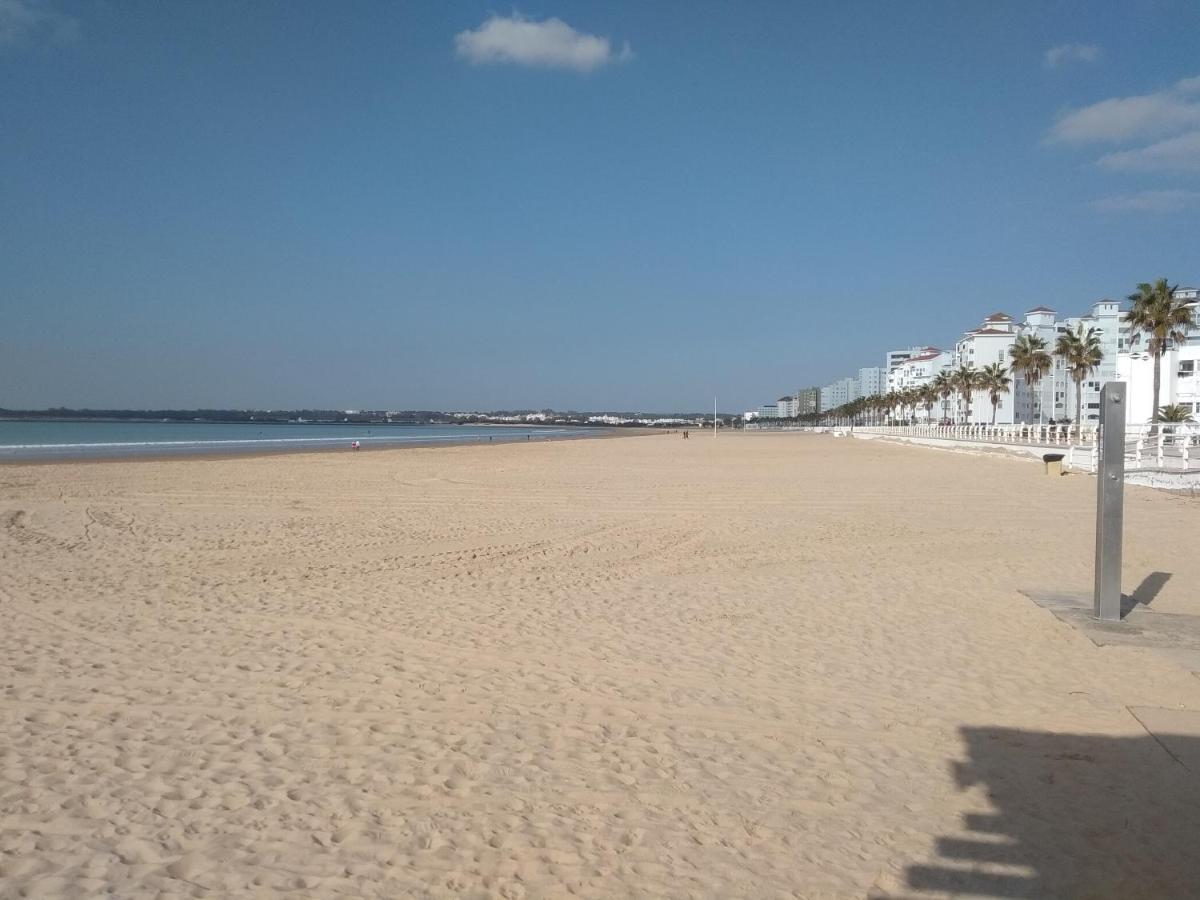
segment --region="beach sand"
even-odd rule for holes
[[[1088,476],[1046,477],[1038,464],[812,435],[692,434],[558,443],[183,461],[0,467],[0,896],[252,896],[607,897],[1194,896],[1200,881],[1200,773],[1188,770],[1143,729],[1127,707],[1200,708],[1200,680],[1183,666],[1141,649],[1099,647],[1018,593],[1019,589],[1090,591],[1095,482]],[[1171,573],[1153,609],[1200,614],[1200,501],[1131,488],[1127,494],[1126,591],[1154,571]]]

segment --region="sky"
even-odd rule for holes
[[[1125,297],[1142,280],[1200,283],[1200,4],[1187,0],[976,2],[527,2],[515,7],[473,2],[225,2],[209,0],[0,0],[0,406],[663,410],[742,409],[882,363],[885,350],[919,344],[948,345],[992,311],[1019,313],[1041,303],[1075,316],[1101,297]]]

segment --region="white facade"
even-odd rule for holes
[[[954,356],[949,352],[930,348],[929,352],[910,358],[889,373],[888,391],[898,391],[913,387],[920,387],[932,381],[938,373],[952,364]]]
[[[955,366],[970,364],[977,370],[998,362],[1008,371],[1011,362],[1009,349],[1017,337],[1017,330],[1011,317],[1003,313],[995,313],[985,319],[979,328],[966,332],[956,346],[954,361]],[[983,390],[973,390],[969,398],[960,398],[957,413],[954,417],[957,422],[986,424],[992,422],[993,410],[988,392]],[[995,412],[995,422],[1000,425],[1014,422],[1014,399],[1012,390],[1000,396]]]
[[[1083,383],[1081,396],[1082,412],[1081,420],[1083,424],[1099,422],[1099,393],[1102,385],[1116,378],[1118,353],[1128,346],[1129,327],[1123,323],[1119,303],[1111,300],[1103,300],[1093,304],[1091,314],[1080,317],[1072,317],[1056,324],[1056,334],[1076,330],[1081,322],[1086,330],[1094,327],[1099,338],[1103,359],[1090,378]],[[1066,370],[1062,359],[1055,359],[1055,418],[1074,420],[1076,414],[1075,401],[1075,384]],[[1053,350],[1053,342],[1048,349]]]
[[[990,315],[978,328],[964,334],[955,349],[953,365],[971,364],[977,370],[998,362],[1009,372],[1013,382],[1010,391],[1001,395],[996,411],[996,424],[1075,421],[1075,386],[1063,359],[1053,354],[1059,335],[1075,331],[1079,325],[1096,330],[1103,358],[1091,377],[1084,381],[1081,389],[1082,419],[1083,424],[1098,422],[1099,392],[1102,385],[1116,377],[1118,353],[1127,346],[1129,331],[1116,301],[1102,300],[1094,303],[1088,315],[1058,320],[1055,310],[1041,305],[1026,312],[1023,322],[1016,323],[1005,313]],[[1035,335],[1043,338],[1053,366],[1034,389],[1030,387],[1022,373],[1012,370],[1011,347],[1020,335]],[[973,391],[969,419],[963,402],[955,419],[972,423],[990,423],[993,413],[987,391]]]
[[[1180,404],[1195,416],[1200,412],[1200,341],[1165,351],[1161,359],[1161,378],[1159,406]],[[1128,400],[1125,417],[1128,424],[1146,424],[1152,419],[1153,360],[1148,353],[1136,352],[1119,354],[1117,365],[1117,379],[1126,382]]]
[[[927,352],[910,358],[891,371],[888,378],[888,391],[897,392],[912,388],[918,388],[930,383],[943,370],[950,367],[953,362],[953,353],[933,348],[925,348]],[[916,411],[917,421],[924,423],[930,419],[936,421],[953,416],[949,405],[953,402],[948,400],[944,409],[940,400],[928,415],[922,405]]]
[[[847,377],[821,388],[821,412],[832,410],[857,398],[858,394],[858,379]]]
[[[1000,312],[986,318],[978,328],[966,332],[951,352],[920,346],[886,352],[884,367],[863,367],[856,376],[841,379],[819,389],[819,409],[826,412],[856,399],[927,384],[942,370],[968,363],[978,370],[998,362],[1012,377],[1011,390],[1000,397],[996,412],[996,424],[1074,422],[1076,414],[1075,387],[1062,359],[1053,354],[1059,336],[1076,330],[1079,325],[1096,329],[1103,359],[1081,388],[1082,424],[1096,424],[1099,414],[1099,392],[1103,384],[1118,377],[1138,384],[1130,385],[1131,402],[1127,407],[1132,421],[1148,421],[1150,413],[1150,365],[1145,356],[1145,337],[1133,337],[1117,302],[1106,299],[1095,302],[1087,315],[1059,319],[1055,311],[1042,305],[1028,310],[1020,323]],[[1190,404],[1200,419],[1200,397],[1194,387],[1200,375],[1200,328],[1193,331],[1184,345],[1164,354],[1161,405],[1172,403]],[[1033,389],[1019,372],[1013,372],[1010,348],[1022,334],[1041,336],[1052,359],[1052,368]],[[992,408],[987,391],[974,391],[970,401],[970,418],[965,417],[966,403],[944,410],[935,407],[931,417],[986,424],[992,422]],[[763,417],[794,416],[812,411],[809,392],[799,392],[758,410]],[[1200,289],[1182,288],[1175,295],[1200,306]],[[922,407],[916,411],[919,420],[926,416]]]
[[[898,366],[913,357],[923,355],[936,349],[932,347],[925,347],[915,346],[905,349],[888,351],[885,355],[885,368],[889,373]]]
[[[1026,312],[1024,321],[1018,328],[1020,333],[1041,337],[1045,343],[1045,349],[1052,359],[1052,367],[1032,390],[1020,372],[1012,372],[1015,418],[1016,422],[1044,424],[1052,418],[1064,418],[1066,414],[1061,398],[1063,362],[1052,355],[1058,331],[1055,310],[1041,305]]]
[[[1165,350],[1161,358],[1158,406],[1177,404],[1184,406],[1200,423],[1200,327],[1190,330],[1184,345]],[[1116,379],[1126,382],[1128,399],[1126,417],[1128,424],[1144,424],[1150,421],[1155,401],[1153,397],[1153,359],[1145,349],[1145,337],[1134,338],[1131,344],[1126,333],[1122,351],[1116,361]],[[1191,300],[1200,319],[1200,290],[1189,288],[1177,290],[1175,297]]]
[[[866,367],[858,369],[858,382],[857,391],[859,397],[868,397],[882,395],[888,391],[888,370],[881,367]]]

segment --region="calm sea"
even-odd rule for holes
[[[594,435],[605,430],[575,427],[442,425],[426,426],[283,424],[230,424],[174,422],[0,421],[0,461],[153,456],[176,454],[263,452],[268,450],[349,449],[355,440],[364,448],[535,440]]]

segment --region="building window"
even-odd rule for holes
[[[1195,370],[1195,360],[1182,360],[1179,364],[1179,368],[1178,373],[1179,377],[1193,377]]]

